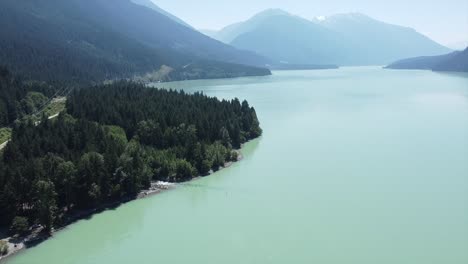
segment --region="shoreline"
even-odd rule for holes
[[[159,181],[153,181],[148,189],[142,190],[135,197],[124,197],[118,201],[106,203],[99,207],[92,209],[77,212],[67,217],[63,224],[53,229],[50,234],[43,233],[43,228],[39,227],[35,229],[28,235],[21,237],[7,237],[0,239],[7,242],[8,248],[8,254],[0,256],[0,263],[3,263],[9,259],[23,252],[29,248],[36,246],[46,241],[51,238],[56,234],[68,228],[75,223],[82,220],[88,219],[97,214],[105,212],[105,211],[117,208],[127,203],[141,199],[145,199],[167,191],[175,189],[180,184],[191,182],[201,178],[211,176],[217,172],[221,171],[230,167],[234,164],[241,161],[243,158],[241,151],[244,145],[242,145],[240,149],[235,150],[238,154],[237,161],[226,162],[218,171],[210,171],[208,175],[195,177],[190,180],[185,182],[175,183]]]

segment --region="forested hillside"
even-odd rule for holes
[[[128,0],[1,0],[0,5],[0,63],[6,66],[13,72],[22,76],[26,79],[60,83],[60,85],[79,84],[96,84],[108,80],[131,78],[150,72],[156,72],[164,65],[169,67],[181,77],[186,65],[197,63],[202,70],[214,74],[218,72],[226,72],[233,76],[254,75],[266,75],[271,73],[267,70],[249,66],[242,66],[237,64],[262,65],[262,58],[252,53],[241,51],[207,37],[174,21],[162,14],[153,10],[133,3]],[[191,75],[195,78],[200,78],[200,75]]]
[[[81,22],[68,16],[60,16],[58,8],[47,8],[42,0],[35,3],[31,1],[14,1],[6,0],[0,2],[0,35],[0,61],[14,72],[19,73],[26,79],[68,82],[66,83],[87,82],[91,83],[119,77],[129,77],[136,73],[155,70],[161,66],[165,60],[158,52],[134,41],[104,29],[100,26]]]
[[[48,120],[45,116],[37,126],[31,121],[16,123],[13,129],[13,138],[0,156],[0,221],[2,226],[11,226],[12,232],[22,233],[25,225],[42,224],[48,230],[66,220],[73,212],[95,208],[110,202],[119,201],[125,197],[134,197],[141,190],[149,187],[152,180],[160,180],[176,182],[186,181],[220,168],[225,162],[237,160],[237,153],[232,150],[248,140],[260,136],[262,132],[254,109],[245,100],[242,104],[239,100],[223,101],[200,94],[189,95],[183,92],[152,89],[146,88],[142,85],[128,82],[120,82],[115,84],[78,90],[72,93],[67,103],[67,113],[63,113],[55,120]]]
[[[49,100],[48,98],[58,91],[51,86],[44,83],[34,82],[25,83],[13,76],[6,68],[0,67],[0,128],[9,125],[18,119],[36,112],[46,105]]]

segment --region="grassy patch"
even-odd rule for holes
[[[52,116],[57,114],[65,110],[66,106],[66,100],[64,99],[58,99],[60,100],[55,100],[50,103],[43,112],[46,116]],[[12,130],[11,128],[3,127],[5,128],[0,128],[0,144],[1,144],[7,141],[11,138]],[[40,121],[42,115],[37,115],[32,117],[34,122],[35,121]],[[27,115],[26,117],[23,118],[27,118]]]
[[[64,98],[58,98],[60,99],[55,99],[39,114],[32,116],[32,120],[35,122],[39,122],[41,119],[43,114],[44,114],[48,117],[50,117],[60,113],[61,112],[65,110],[66,106],[66,99]],[[29,117],[24,117],[27,118]]]
[[[57,100],[59,101],[54,101],[50,103],[44,111],[44,112],[46,115],[47,116],[52,116],[57,114],[65,110],[66,105],[66,101],[64,100]]]
[[[7,141],[11,138],[12,129],[10,128],[0,128],[0,144],[1,144]]]

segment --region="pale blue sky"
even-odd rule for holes
[[[409,26],[437,41],[446,45],[462,42],[468,43],[468,0],[233,0],[191,0],[152,0],[155,4],[179,17],[198,29],[218,29],[232,23],[242,21],[247,19],[256,13],[269,8],[281,8],[291,13],[307,18],[330,15],[335,13],[360,12],[380,20],[394,24]]]

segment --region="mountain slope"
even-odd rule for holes
[[[81,3],[82,8],[86,9],[89,16],[88,20],[97,24],[104,25],[114,31],[126,36],[137,40],[153,47],[169,49],[184,54],[197,56],[204,59],[216,60],[233,63],[261,66],[266,64],[267,60],[251,52],[242,51],[208,37],[201,33],[181,25],[153,10],[134,4],[128,0],[68,0]],[[93,5],[98,8],[89,8],[89,2],[94,2]]]
[[[385,68],[392,69],[418,69],[440,71],[467,72],[468,72],[468,48],[463,51],[459,52],[454,52],[449,54],[437,56],[430,56],[411,58],[398,61],[391,64]]]
[[[10,0],[1,0],[0,5],[0,61],[14,72],[19,73],[27,78],[47,81],[56,80],[71,82],[98,82],[109,79],[132,77],[143,73],[157,71],[163,65],[169,65],[175,72],[184,71],[183,65],[196,62],[202,69],[206,63],[211,68],[215,65],[220,72],[227,72],[229,76],[256,75],[269,74],[269,71],[252,67],[233,65],[226,63],[235,61],[240,63],[252,61],[256,58],[249,53],[240,51],[216,41],[177,23],[155,11],[132,3],[127,0],[24,0],[20,1]],[[149,38],[144,38],[143,34],[154,34]],[[215,60],[226,61],[219,63]],[[134,22],[127,23],[130,19]]]
[[[0,35],[0,62],[15,72],[21,73],[24,77],[39,80],[68,80],[72,82],[78,79],[89,78],[90,82],[122,76],[127,77],[133,73],[156,70],[167,61],[163,53],[116,33],[106,30],[99,25],[80,22],[80,18],[76,19],[64,17],[60,7],[54,8],[42,1],[44,3],[29,1],[12,1],[6,0],[0,2]]]
[[[269,19],[276,16],[293,16],[288,13],[280,9],[269,9],[264,11],[257,14],[248,20],[244,22],[234,23],[236,24],[229,25],[217,32],[211,32],[209,36],[228,44],[235,40],[239,36],[245,33],[250,32],[254,30],[259,26],[263,24],[267,24]]]
[[[174,21],[185,26],[189,28],[193,28],[191,26],[179,18],[162,9],[155,4],[154,3],[153,1],[149,0],[130,0],[134,3],[140,5],[145,6],[154,10],[168,17]]]
[[[298,64],[324,64],[357,65],[387,64],[398,59],[410,56],[431,55],[438,55],[450,52],[450,49],[444,47],[411,29],[384,23],[361,14],[343,14],[324,19],[307,20],[280,10],[267,10],[244,22],[231,25],[212,35],[216,39],[229,43],[238,48],[250,50],[273,59]]]

